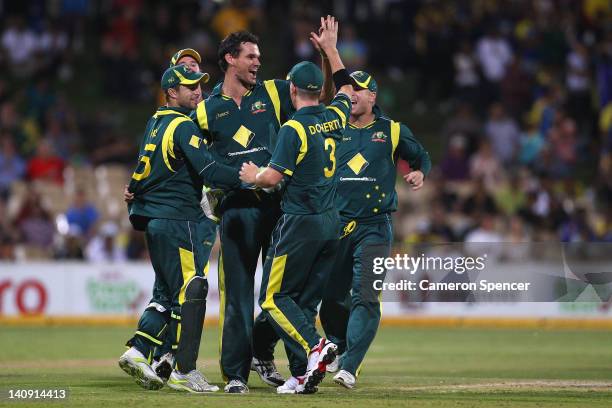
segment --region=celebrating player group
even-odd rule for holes
[[[406,126],[385,116],[375,102],[379,87],[373,77],[362,70],[348,74],[336,49],[338,22],[329,15],[309,38],[321,55],[322,68],[304,60],[293,67],[286,80],[257,80],[261,54],[257,37],[245,31],[230,34],[219,44],[218,57],[224,76],[205,99],[200,84],[209,80],[209,75],[200,71],[201,56],[193,49],[179,50],[160,80],[167,104],[159,108],[147,123],[139,151],[138,164],[124,193],[133,227],[144,232],[155,276],[152,298],[141,317],[135,334],[126,343],[128,350],[119,358],[119,366],[145,389],[158,390],[165,385],[179,391],[203,393],[219,391],[196,367],[206,308],[208,260],[218,229],[220,238],[219,278],[219,362],[227,393],[248,393],[249,372],[254,371],[280,394],[315,394],[327,371],[336,373],[333,381],[351,390],[380,323],[380,294],[368,288],[366,276],[372,269],[366,259],[389,256],[393,237],[390,213],[396,210],[395,178],[398,157],[408,161],[412,170],[402,177],[416,190],[420,189],[431,166],[429,155]],[[291,376],[283,379],[274,362],[274,348],[279,339],[284,343]],[[259,300],[260,312],[254,320],[255,273],[260,253],[264,267]],[[318,309],[325,335],[318,334],[315,324]]]

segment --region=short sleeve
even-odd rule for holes
[[[298,163],[300,163],[307,151],[307,141],[304,127],[298,122],[294,120],[290,120],[281,127],[279,131],[277,144],[272,156],[269,166],[287,176],[292,176]]]

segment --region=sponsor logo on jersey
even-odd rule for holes
[[[348,167],[356,174],[354,175],[359,175],[369,164],[367,160],[365,158],[361,153],[357,153],[356,155],[347,162]]]
[[[257,101],[253,103],[251,107],[251,112],[252,114],[256,114],[264,112],[266,112],[266,104],[263,102],[261,101]]]
[[[235,152],[231,152],[227,153],[227,156],[231,157],[253,153],[265,150],[267,150],[267,148],[265,147],[257,147],[248,150]]]
[[[378,131],[372,134],[372,136],[371,141],[376,142],[386,142],[387,138],[387,135],[383,134],[385,133],[381,131]]]
[[[229,111],[224,111],[226,112],[217,113],[216,118],[217,119],[224,117],[229,115]]]

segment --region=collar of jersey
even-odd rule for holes
[[[228,100],[232,99],[231,97],[226,95],[222,93],[223,81],[220,81],[220,82],[216,84],[212,91],[210,95],[210,97],[217,96],[221,97],[226,100]],[[258,80],[255,85],[244,94],[243,96],[248,96],[252,93],[254,88],[262,84]]]
[[[160,116],[172,114],[179,114],[185,116],[187,116],[193,111],[187,108],[179,107],[175,107],[161,106],[163,107],[159,107],[155,115],[156,116]]]
[[[320,103],[320,104],[312,106],[303,107],[296,111],[294,115],[301,114],[306,114],[323,112],[325,109],[325,105]]]
[[[382,110],[378,105],[374,105],[373,109],[372,110],[374,114],[374,120],[371,122],[365,125],[360,127],[354,125],[350,123],[348,124],[350,128],[357,129],[364,129],[372,127],[380,118],[384,116],[384,114]]]

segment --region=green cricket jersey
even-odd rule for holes
[[[284,213],[291,214],[318,214],[334,208],[334,199],[336,191],[336,147],[340,142],[350,113],[351,105],[350,97],[340,92],[328,107],[322,104],[301,108],[293,115],[292,119],[283,124],[278,134],[278,142],[270,161],[269,166],[290,177],[283,192],[281,207]]]
[[[282,80],[267,80],[258,83],[242,97],[239,107],[232,98],[222,94],[222,83],[217,84],[207,99],[199,103],[192,117],[199,127],[210,144],[209,149],[215,159],[238,170],[244,162],[252,161],[259,166],[265,166],[269,161],[276,143],[277,133],[281,123],[293,113],[294,109],[291,102],[289,92],[289,82]]]
[[[338,182],[336,202],[342,219],[361,219],[395,211],[397,207],[397,195],[395,191],[396,171],[396,162],[399,157],[409,162],[411,168],[421,170],[426,176],[431,168],[430,155],[415,138],[409,128],[382,115],[380,108],[374,107],[375,120],[367,126],[360,128],[348,124],[341,143],[337,148],[338,166]]]
[[[188,115],[191,110],[177,107],[161,107],[148,121],[140,148],[139,161],[128,188],[135,196],[128,208],[131,222],[138,229],[142,229],[144,220],[152,218],[158,218],[197,221],[203,216],[200,204],[203,182],[214,184],[222,188],[233,188],[241,186],[237,170],[216,162],[207,150],[206,143],[197,127]]]

